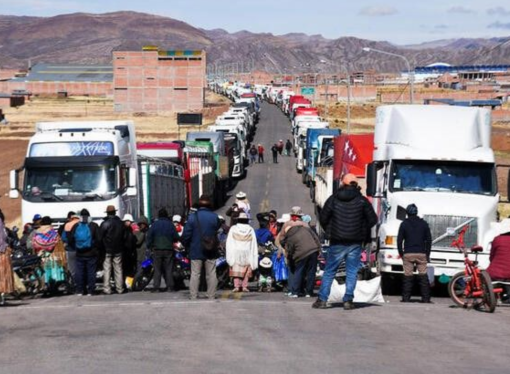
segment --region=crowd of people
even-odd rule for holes
[[[106,294],[126,292],[127,279],[133,279],[147,255],[152,256],[154,269],[152,292],[175,292],[173,276],[175,250],[186,250],[191,264],[191,274],[189,282],[189,297],[193,300],[198,298],[201,275],[204,270],[207,285],[206,298],[215,299],[217,290],[216,259],[224,252],[233,286],[232,292],[250,292],[249,281],[256,275],[259,291],[271,291],[275,285],[271,269],[273,262],[284,259],[288,272],[286,295],[291,298],[314,296],[318,260],[322,246],[309,215],[305,215],[300,207],[296,206],[279,218],[277,211],[261,212],[253,216],[246,192],[238,191],[234,204],[225,212],[230,222],[213,212],[211,198],[203,195],[185,223],[178,214],[170,219],[167,209],[160,209],[156,220],[151,223],[142,215],[136,222],[130,214],[119,217],[114,206],[106,206],[104,219],[100,225],[92,221],[88,211],[69,212],[66,222],[58,228],[53,227],[51,217],[35,215],[32,223],[25,225],[21,242],[29,252],[41,256],[45,272],[45,281],[49,284],[61,281],[68,270],[75,284],[75,293],[79,295],[94,295],[96,291],[96,272],[100,263],[103,270],[102,292]],[[340,264],[346,262],[346,289],[343,299],[343,306],[347,311],[354,308],[354,295],[363,244],[370,241],[370,231],[378,220],[371,203],[362,195],[356,176],[348,174],[343,177],[341,187],[327,200],[318,220],[330,239],[326,256],[326,262],[317,299],[311,306],[317,309],[326,309],[331,288]],[[426,272],[432,244],[430,229],[426,222],[418,216],[418,206],[411,204],[406,209],[407,217],[401,224],[397,240],[398,249],[404,265],[402,302],[410,302],[414,279],[413,270],[417,267],[422,301],[430,304],[430,287]],[[497,237],[492,245],[491,264],[488,271],[493,279],[510,280],[510,232]],[[8,242],[3,214],[0,210],[0,293],[4,303],[4,295],[14,292],[15,285],[11,263],[11,249]],[[264,255],[269,247],[275,251],[273,258]],[[258,227],[254,229],[252,225],[256,219]],[[165,288],[161,288],[162,278],[165,282]]]

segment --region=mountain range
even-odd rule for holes
[[[342,65],[350,71],[373,69],[380,72],[392,72],[405,69],[404,60],[395,57],[362,51],[365,46],[405,56],[412,66],[423,66],[438,62],[445,62],[453,65],[466,64],[508,64],[510,60],[510,37],[482,39],[453,39],[433,41],[415,45],[399,46],[385,41],[373,41],[352,37],[343,37],[336,39],[327,39],[320,35],[309,35],[298,33],[282,35],[244,31],[230,33],[222,29],[204,30],[174,19],[150,14],[123,11],[101,14],[74,13],[49,17],[0,16],[0,68],[22,68],[38,62],[88,64],[111,63],[111,51],[116,50],[138,50],[145,45],[156,45],[163,49],[203,49],[207,51],[209,63],[215,65],[220,69],[261,70],[277,73],[318,72],[333,72],[338,70],[338,65]]]

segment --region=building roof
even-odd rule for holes
[[[11,81],[33,81],[62,82],[113,82],[113,65],[75,65],[67,64],[65,65],[49,64],[40,63],[33,66],[29,71],[26,77],[17,77],[12,79]]]

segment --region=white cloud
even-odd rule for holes
[[[503,29],[510,30],[510,22],[508,23],[503,23],[498,21],[493,23],[492,22],[489,26],[488,24],[488,28],[495,29]]]
[[[365,16],[385,16],[394,15],[398,13],[398,11],[396,8],[389,6],[370,6],[364,8],[360,10],[359,14]]]
[[[465,14],[471,14],[475,13],[475,11],[469,8],[468,8],[461,6],[454,6],[448,9],[448,13]]]
[[[493,16],[509,16],[510,14],[510,10],[500,6],[496,7],[487,9],[487,14]]]

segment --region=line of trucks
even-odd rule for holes
[[[490,245],[494,237],[510,229],[510,219],[499,220],[498,203],[502,202],[498,190],[497,166],[491,144],[491,114],[489,109],[430,105],[402,105],[382,106],[377,109],[374,134],[345,134],[322,121],[317,110],[309,106],[296,109],[294,92],[280,88],[267,90],[269,99],[291,118],[297,172],[301,173],[303,183],[307,184],[318,217],[327,199],[339,188],[341,179],[347,173],[355,174],[378,216],[378,222],[372,233],[371,249],[375,250],[377,271],[383,276],[383,286],[386,292],[394,288],[403,272],[403,265],[397,249],[397,235],[400,224],[406,217],[405,209],[411,202],[418,206],[420,216],[428,222],[432,235],[431,263],[436,277],[453,275],[464,267],[464,256],[452,244],[462,228],[468,227],[464,238],[466,247],[481,245],[484,249],[479,256],[480,267],[486,268],[489,264]],[[510,186],[507,186],[507,196],[510,196]],[[300,116],[309,117],[301,122]]]
[[[118,215],[131,214],[136,218],[143,214],[150,220],[156,219],[158,210],[165,207],[171,215],[177,214],[186,217],[190,208],[196,206],[200,195],[205,194],[213,197],[216,207],[223,205],[229,190],[233,188],[235,181],[246,176],[247,157],[246,153],[253,138],[260,113],[260,105],[256,95],[245,91],[238,100],[210,126],[204,131],[188,132],[185,140],[167,140],[155,142],[137,142],[135,124],[131,121],[45,122],[35,124],[35,133],[30,140],[23,165],[19,169],[10,171],[10,198],[21,198],[21,218],[23,223],[30,222],[35,214],[50,216],[56,226],[64,222],[69,211],[79,211],[84,208],[88,209],[93,219],[98,222],[104,217],[106,206],[114,205]]]

